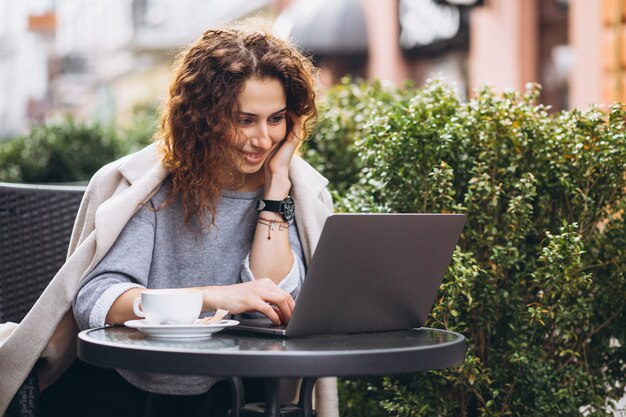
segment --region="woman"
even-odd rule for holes
[[[220,308],[236,313],[259,311],[276,323],[289,320],[294,304],[291,294],[296,295],[304,274],[304,264],[296,224],[290,216],[269,209],[274,205],[292,206],[289,167],[307,123],[315,118],[315,110],[312,67],[308,61],[283,41],[260,33],[246,34],[236,31],[210,30],[181,54],[161,125],[159,148],[163,165],[170,173],[161,188],[130,221],[108,254],[83,282],[73,307],[80,328],[119,323],[135,318],[131,303],[145,288],[194,287],[204,292],[203,311],[214,311]],[[133,245],[133,260],[125,256]],[[264,208],[258,212],[254,208],[261,203]]]
[[[276,323],[287,322],[326,217],[333,211],[325,179],[294,154],[316,118],[313,65],[295,48],[268,33],[222,29],[210,30],[180,54],[155,143],[141,151],[103,167],[91,181],[79,213],[70,245],[70,259],[52,283],[67,289],[77,285],[72,311],[80,329],[135,320],[131,302],[146,288],[195,288],[203,291],[203,311],[210,312],[222,307],[231,313],[256,312],[264,314]],[[136,405],[146,399],[148,413],[171,409],[206,415],[206,406],[219,415],[222,405],[231,403],[221,382],[209,377],[165,375],[120,371],[125,379],[140,390],[123,392]],[[317,415],[337,415],[334,380],[319,380],[317,388]],[[47,349],[62,357],[72,344],[59,336],[63,343],[48,343]],[[52,401],[44,390],[42,404]],[[61,308],[54,308],[53,316],[60,317]],[[65,318],[52,337],[57,338]],[[61,319],[48,319],[55,327]]]

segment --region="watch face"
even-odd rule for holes
[[[289,221],[293,219],[295,215],[295,205],[293,200],[289,197],[288,197],[281,202],[281,210],[280,212],[283,217],[286,221]]]

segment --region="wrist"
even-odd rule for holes
[[[291,188],[291,182],[287,176],[279,175],[274,175],[267,178],[265,183],[263,199],[270,200],[281,200],[287,197]]]
[[[206,286],[202,288],[203,296],[203,305],[202,310],[203,312],[208,311],[215,311],[219,308],[222,308],[219,304],[220,297],[219,293],[220,287],[218,286]]]

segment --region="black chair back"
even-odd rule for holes
[[[0,323],[8,321],[20,322],[65,261],[71,233],[76,215],[86,186],[53,186],[0,183]]]

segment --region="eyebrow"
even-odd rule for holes
[[[239,110],[239,114],[242,115],[248,116],[252,116],[256,117],[258,115],[256,114],[246,112],[240,111]],[[285,107],[271,114],[274,115],[280,113],[285,112],[287,108]]]

